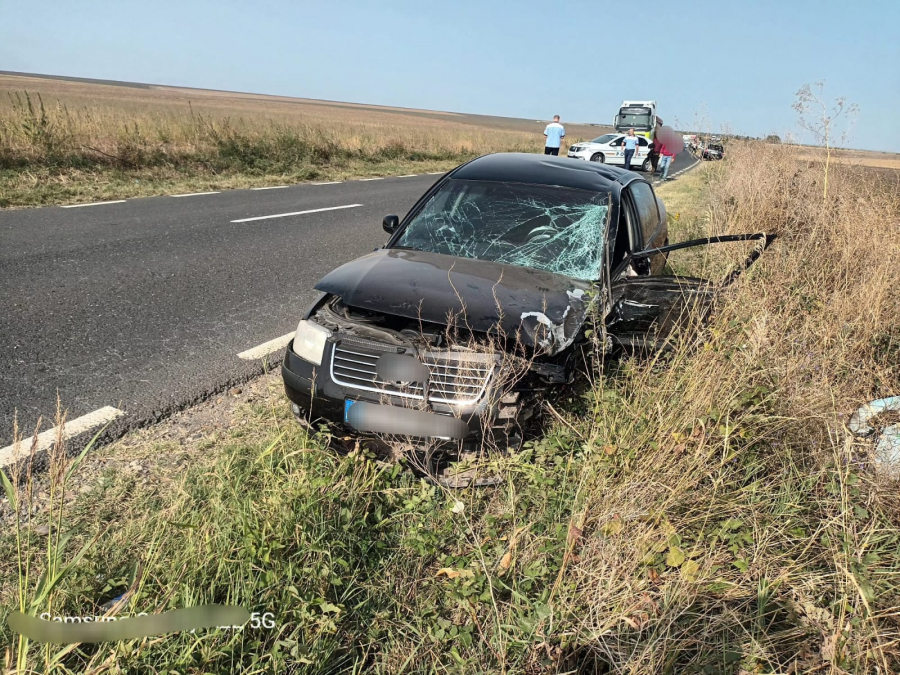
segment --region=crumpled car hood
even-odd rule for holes
[[[340,266],[321,279],[314,288],[338,296],[348,305],[370,311],[446,325],[453,319],[458,327],[468,327],[477,332],[496,334],[498,325],[506,336],[516,336],[524,343],[555,355],[573,343],[585,319],[587,283],[564,276],[529,268],[413,250],[382,249]],[[465,308],[465,317],[458,316]]]

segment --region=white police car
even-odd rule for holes
[[[589,141],[576,143],[570,146],[567,154],[568,158],[581,159],[601,163],[624,166],[624,150],[623,141],[626,134],[610,133]],[[650,171],[652,167],[649,157],[649,140],[643,136],[637,136],[639,145],[636,154],[632,157],[631,166],[632,170]]]

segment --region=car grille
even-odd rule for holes
[[[430,371],[429,402],[460,404],[475,404],[482,398],[493,375],[496,362],[495,355],[471,352],[428,352],[419,358]],[[336,344],[332,353],[331,376],[335,382],[346,387],[419,400],[423,399],[423,388],[421,384],[396,385],[378,379],[376,373],[376,363],[381,353],[396,352],[394,347],[385,344],[383,350],[364,348],[352,342],[344,341]]]

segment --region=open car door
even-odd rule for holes
[[[733,282],[754,263],[775,238],[773,234],[755,233],[704,238],[646,250],[627,256],[612,274],[617,274],[635,260],[686,248],[720,243],[756,240],[758,244],[744,262],[718,283],[703,279],[673,275],[625,277],[610,284],[610,310],[605,320],[607,335],[615,346],[643,350],[656,350],[669,348],[674,333],[680,328],[694,326],[707,319],[719,292]]]

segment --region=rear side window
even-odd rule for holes
[[[648,140],[646,137],[640,136],[639,139],[639,146],[644,147],[648,146]]]
[[[630,185],[631,194],[638,213],[638,216],[643,234],[644,244],[646,245],[654,235],[659,224],[660,217],[655,196],[651,188],[647,183],[641,182],[635,182]]]

